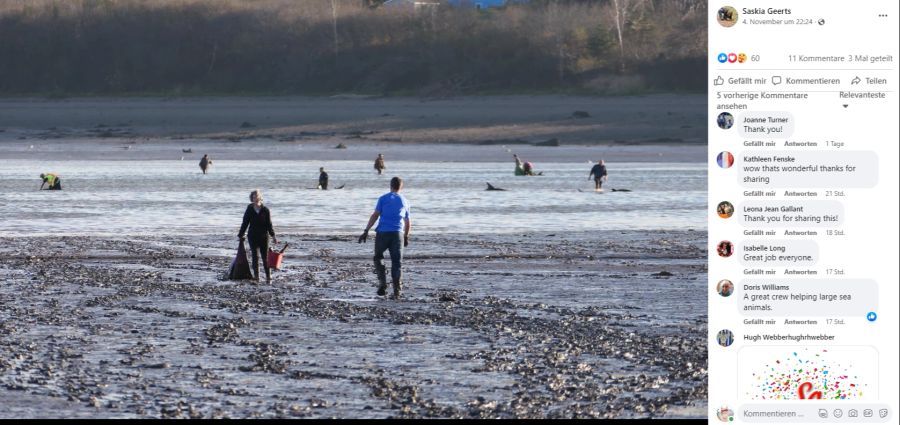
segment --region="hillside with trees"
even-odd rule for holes
[[[706,89],[706,4],[692,0],[537,0],[484,10],[446,5],[392,6],[372,0],[6,0],[0,3],[0,95],[105,95],[138,94],[194,95],[290,94],[323,95],[338,93],[433,96],[470,94],[525,93],[633,94],[652,92],[698,92]]]

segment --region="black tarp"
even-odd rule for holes
[[[241,240],[238,247],[237,253],[230,266],[227,276],[228,279],[235,280],[251,279],[252,277],[246,251],[244,247],[244,241]]]

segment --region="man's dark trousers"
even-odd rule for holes
[[[380,288],[386,288],[386,269],[384,263],[384,251],[389,250],[392,265],[391,269],[392,283],[395,294],[399,294],[401,284],[402,246],[403,232],[377,232],[375,240],[375,249],[374,262],[379,281]]]

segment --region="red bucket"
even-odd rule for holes
[[[267,255],[267,262],[269,267],[275,269],[280,270],[283,262],[284,252],[288,246],[287,242],[284,247],[280,251],[276,251],[270,248]]]

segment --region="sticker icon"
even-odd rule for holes
[[[809,382],[805,382],[798,387],[798,398],[802,400],[807,399],[822,399],[822,395],[821,391],[810,392],[813,388],[813,384]]]

